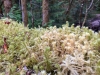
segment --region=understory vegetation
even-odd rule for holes
[[[0,75],[99,75],[100,73],[100,32],[97,33],[86,27],[84,27],[80,28],[79,26],[75,27],[72,24],[70,28],[69,25],[69,24],[67,21],[61,28],[57,28],[55,25],[54,27],[40,28],[29,29],[28,27],[24,27],[24,25],[15,21],[5,18],[7,19],[1,19],[0,22]]]

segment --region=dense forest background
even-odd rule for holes
[[[100,13],[100,0],[0,0],[0,16],[4,18],[7,17],[8,17],[19,22],[23,22],[25,26],[29,25],[29,28],[43,26],[43,27],[52,26],[56,25],[57,27],[61,27],[61,25],[65,23],[67,21],[71,22],[69,23],[71,24],[76,23],[74,24],[86,25],[87,21]]]

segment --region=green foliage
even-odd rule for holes
[[[96,7],[99,14],[100,11],[100,4],[99,2],[97,6],[96,4]]]
[[[50,11],[49,9],[50,15],[50,21],[54,20],[53,21],[51,25],[52,27],[52,25],[56,25],[57,27],[61,27],[61,24],[64,24],[66,21],[65,8],[63,7],[66,3],[66,2],[62,0],[62,1],[59,2],[58,0],[52,1],[54,0],[52,0],[50,1],[49,2]],[[60,8],[60,9],[59,10],[59,8]]]
[[[17,7],[19,6],[16,4],[14,4],[12,8],[11,9],[11,10],[8,14],[8,16],[12,19],[17,21],[20,22],[22,21],[21,14],[21,9]]]
[[[86,6],[89,7],[91,1],[89,0],[86,2],[88,3],[84,3],[81,14],[81,19],[80,18],[81,5],[81,1],[74,0],[72,4],[72,6],[68,14],[66,14],[67,10],[69,6],[69,1],[67,0],[50,0],[49,3],[49,21],[47,25],[46,23],[46,27],[49,26],[54,26],[54,25],[58,27],[61,27],[63,23],[64,24],[67,20],[68,21],[71,23],[70,26],[72,23],[79,22],[81,20],[81,22],[82,22],[86,13]],[[30,0],[28,2],[27,0],[27,4],[28,20],[29,28],[42,26],[42,0],[31,0],[31,2],[30,4]],[[16,21],[20,22],[22,21],[21,12],[21,5],[17,4],[16,5],[13,1],[14,4],[11,10],[8,14],[10,18],[15,20]],[[99,13],[100,5],[100,3],[95,0],[93,6],[94,7],[96,8],[91,9],[88,13],[87,19],[92,17],[93,14]],[[32,25],[32,18],[34,19],[34,23]],[[18,1],[20,0],[16,1],[18,3],[20,2]]]

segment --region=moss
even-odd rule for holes
[[[63,60],[66,59],[66,55],[70,55],[75,57],[75,51],[77,56],[77,54],[82,54],[84,58],[87,52],[87,57],[91,62],[91,64],[85,64],[85,66],[93,67],[94,66],[97,64],[96,60],[97,60],[100,58],[96,55],[99,55],[99,39],[100,38],[99,33],[95,33],[91,30],[85,27],[82,28],[78,27],[74,28],[73,26],[69,27],[68,26],[68,21],[65,25],[64,24],[62,28],[50,27],[46,29],[47,28],[39,28],[29,29],[22,24],[17,22],[10,19],[1,19],[0,22],[0,64],[1,62],[0,70],[4,71],[2,72],[0,72],[0,74],[6,71],[5,66],[9,66],[7,67],[11,70],[10,74],[13,75],[15,71],[16,75],[18,74],[16,73],[20,74],[20,72],[25,72],[27,71],[22,71],[24,66],[25,66],[29,69],[32,69],[36,72],[34,73],[39,73],[41,74],[43,70],[50,73],[50,72],[55,73],[55,71],[61,72],[62,71],[60,66]],[[7,53],[3,53],[2,51],[5,50],[1,47],[4,45],[4,38],[7,38],[6,42],[8,46]],[[89,50],[90,52],[91,50],[94,54],[93,60],[91,59],[93,58],[88,55]],[[8,24],[4,23],[7,21],[11,22]],[[16,67],[15,68],[9,67],[13,65],[12,64]],[[97,72],[96,69],[93,68],[95,72]],[[84,61],[88,61],[86,60],[83,58]],[[56,63],[58,67],[56,67]],[[36,68],[35,70],[33,69]],[[96,64],[94,64],[95,62]],[[59,74],[61,74],[60,72]]]

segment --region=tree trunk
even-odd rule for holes
[[[43,0],[42,5],[42,20],[43,18],[42,26],[43,26],[49,22],[49,0]]]
[[[12,5],[12,0],[3,0],[5,12],[5,16],[8,17],[8,13],[10,12]]]
[[[26,0],[21,0],[22,13],[22,20],[24,24],[25,27],[27,27],[28,22],[28,18],[26,5]]]

